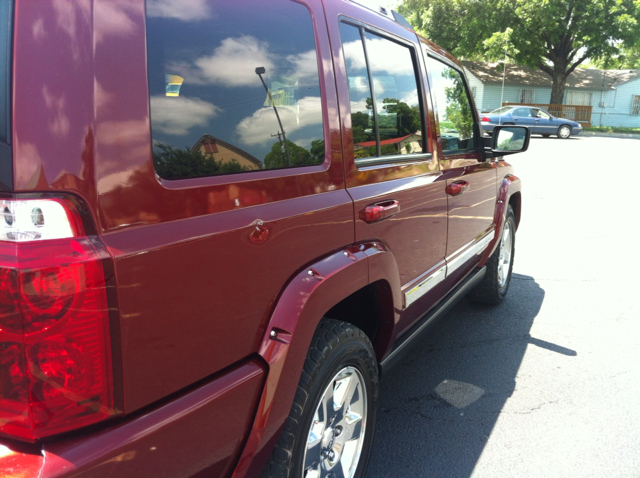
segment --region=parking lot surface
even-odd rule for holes
[[[508,158],[523,182],[523,217],[517,234],[514,274],[508,299],[499,307],[478,307],[463,300],[431,329],[429,336],[383,381],[375,442],[366,478],[458,477],[640,477],[640,240],[639,211],[640,143],[632,138],[582,137],[567,139],[533,137],[528,152]]]

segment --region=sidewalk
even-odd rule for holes
[[[578,137],[592,136],[603,137],[621,138],[634,139],[640,139],[640,134],[624,133],[612,133],[604,132],[586,131],[582,131]]]

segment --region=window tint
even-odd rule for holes
[[[422,139],[423,127],[419,93],[413,57],[411,49],[351,25],[341,24],[341,35],[346,63],[350,98],[354,154],[356,159],[395,155],[402,155],[423,152]]]
[[[474,130],[474,121],[471,105],[463,79],[459,72],[438,60],[428,57],[428,63],[432,82],[431,89],[434,101],[437,107],[443,151],[475,149],[476,144]]]
[[[321,164],[325,157],[318,67],[311,16],[306,7],[290,0],[269,0],[269,9],[255,9],[255,3],[246,0],[198,2],[198,8],[186,8],[179,2],[170,3],[157,0],[147,0],[147,28],[150,105],[154,163],[159,176],[173,179]]]

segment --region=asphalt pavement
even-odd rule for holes
[[[403,360],[383,382],[374,443],[366,478],[463,477],[640,477],[640,268],[637,182],[640,177],[640,146],[634,138],[582,137],[567,139],[533,137],[528,152],[509,157],[523,183],[522,220],[517,233],[514,272],[508,297],[499,307],[479,307],[463,300],[436,325],[418,347]]]

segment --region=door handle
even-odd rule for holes
[[[400,210],[400,206],[398,200],[388,200],[367,206],[360,214],[362,220],[368,223],[374,223],[397,214]]]
[[[448,195],[454,196],[459,195],[468,190],[470,186],[469,182],[460,180],[462,181],[457,181],[453,182],[446,186],[445,190]]]

